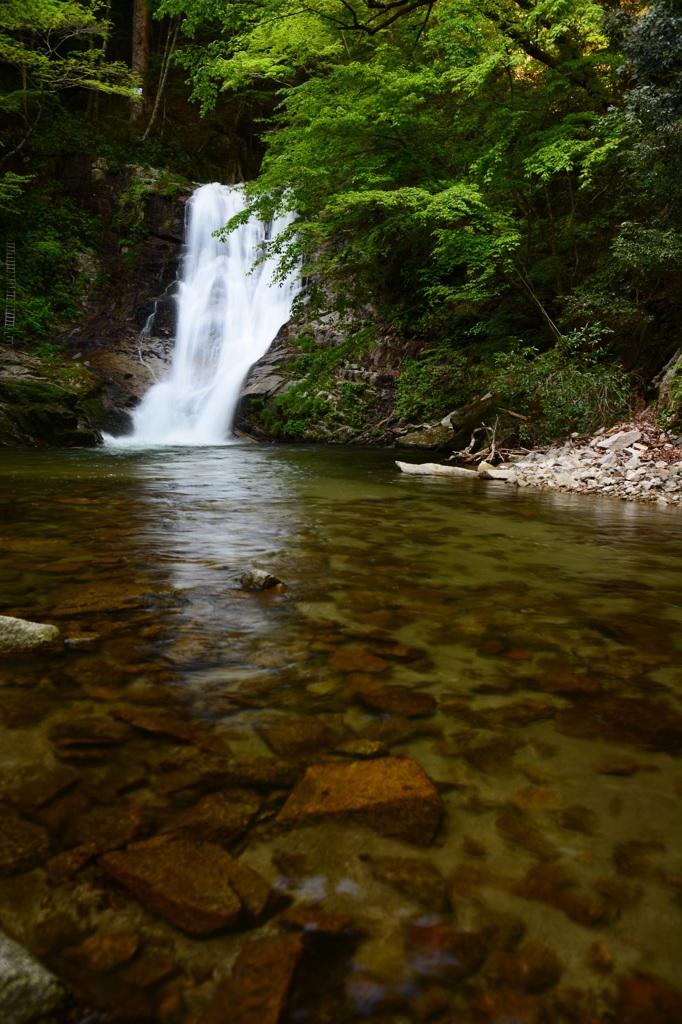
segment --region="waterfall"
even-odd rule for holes
[[[245,207],[241,188],[214,183],[198,187],[188,202],[187,246],[179,284],[177,335],[169,378],[152,386],[133,415],[134,431],[130,441],[136,444],[190,445],[221,444],[229,438],[241,386],[251,366],[264,355],[281,326],[289,319],[293,300],[299,287],[293,276],[279,286],[272,284],[277,261],[273,256],[254,266],[263,251],[263,243],[283,230],[294,217],[280,218],[269,226],[252,219],[222,240],[212,235]]]

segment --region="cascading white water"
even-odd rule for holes
[[[153,386],[134,413],[134,434],[129,440],[136,444],[191,445],[220,444],[228,440],[241,386],[251,366],[266,352],[282,324],[291,316],[291,305],[300,285],[293,276],[281,285],[272,285],[277,261],[273,256],[254,266],[263,253],[263,242],[281,232],[294,217],[278,219],[270,227],[252,219],[221,241],[212,234],[245,208],[241,188],[214,183],[199,187],[189,200],[187,246],[179,285],[177,333],[170,378]]]

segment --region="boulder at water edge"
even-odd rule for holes
[[[368,761],[356,761],[349,764],[326,763],[310,766],[274,821],[277,827],[285,829],[314,824],[325,820],[350,821],[370,827],[384,835],[399,838],[418,845],[429,845],[436,835],[444,812],[442,800],[435,786],[417,763],[408,758],[387,757]]]
[[[56,626],[7,616],[0,616],[0,655],[14,654],[41,648],[54,644],[60,639],[60,631]]]

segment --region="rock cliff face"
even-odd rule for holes
[[[393,442],[398,419],[395,409],[396,385],[401,362],[408,350],[387,333],[380,334],[369,350],[336,359],[334,349],[342,351],[352,324],[341,325],[332,317],[314,319],[305,315],[283,326],[267,353],[252,367],[243,385],[235,422],[235,430],[260,440],[278,440],[321,441],[327,443],[384,444]],[[324,379],[309,377],[302,363],[303,350],[298,340],[304,338],[308,355],[312,347],[330,355],[330,368]],[[296,392],[296,402],[291,403],[287,394],[293,388]]]
[[[192,192],[175,182],[165,182],[160,172],[132,165],[111,171],[103,161],[95,161],[90,170],[89,187],[84,189],[90,209],[104,224],[99,270],[100,290],[86,298],[84,318],[58,339],[65,344],[66,359],[92,370],[102,382],[101,406],[92,417],[94,427],[117,435],[130,432],[130,413],[155,380],[167,370],[172,357],[176,313],[175,294],[178,266],[184,235],[185,202]]]
[[[170,363],[175,329],[175,286],[178,262],[184,237],[184,207],[192,189],[156,170],[130,165],[115,168],[100,160],[83,159],[76,159],[60,174],[64,189],[103,225],[97,254],[84,253],[77,269],[85,283],[81,299],[83,317],[74,325],[48,341],[62,345],[63,359],[39,359],[17,347],[0,349],[0,446],[91,446],[101,443],[101,430],[117,435],[130,432],[130,411]]]

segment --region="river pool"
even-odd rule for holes
[[[3,661],[0,670],[0,926],[75,987],[91,1020],[203,1024],[350,1023],[500,1024],[671,1024],[682,1020],[681,896],[682,878],[682,519],[678,512],[583,496],[518,491],[498,482],[401,476],[388,450],[236,445],[189,449],[0,452],[1,613],[58,625],[67,639],[65,650]],[[310,766],[323,765],[333,788],[353,765],[387,787],[409,761],[443,812],[438,830],[373,792],[343,792],[328,812],[286,819],[281,812]],[[213,920],[204,904],[223,883],[220,857],[242,873],[235,915]],[[268,569],[287,590],[245,590],[239,578],[252,569]],[[183,917],[181,892],[194,852],[199,895]],[[157,851],[159,878],[150,880],[149,851]]]

